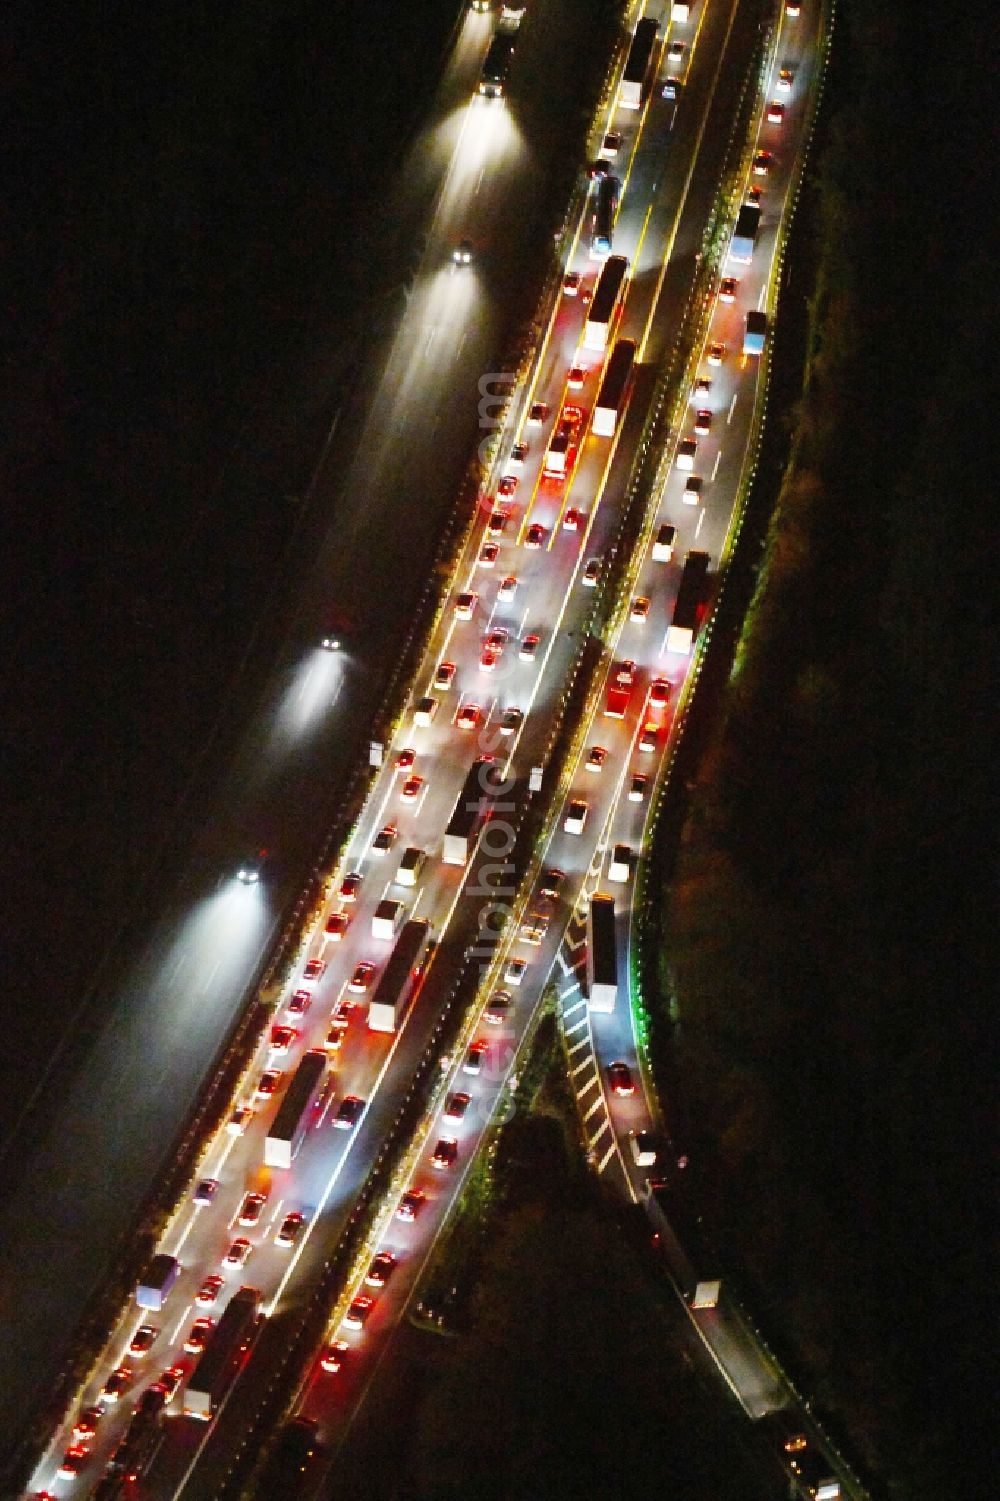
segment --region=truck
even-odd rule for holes
[[[416,886],[426,860],[426,854],[424,850],[415,846],[410,846],[405,849],[396,874],[396,882],[401,885]]]
[[[761,211],[759,204],[744,204],[740,208],[729,249],[729,258],[737,262],[747,264],[751,262],[759,226]]]
[[[617,217],[620,195],[620,181],[615,175],[605,175],[599,182],[590,245],[591,258],[602,259],[611,254],[614,228]]]
[[[636,348],[635,341],[625,338],[618,338],[605,371],[594,410],[591,430],[596,436],[610,437],[614,435],[619,418],[626,406],[632,379]]]
[[[512,30],[498,28],[489,46],[482,70],[478,90],[480,97],[491,99],[501,99],[505,90],[515,45],[515,35]]]
[[[389,941],[394,940],[405,917],[406,909],[403,902],[389,898],[383,898],[377,905],[371,921],[371,930],[373,938]]]
[[[181,1265],[176,1257],[160,1253],[153,1256],[136,1290],[136,1301],[139,1307],[155,1311],[162,1309],[181,1272]]]
[[[645,18],[638,22],[629,50],[618,95],[619,108],[636,109],[641,107],[648,85],[653,53],[658,33],[658,25],[655,19]]]
[[[543,472],[547,475],[554,475],[565,476],[569,459],[571,440],[571,435],[565,425],[560,425],[553,437],[546,453],[543,465]]]
[[[485,757],[476,760],[468,773],[445,832],[442,858],[446,864],[466,865],[474,852],[483,826],[489,817],[496,777],[495,768],[491,759]]]
[[[148,1468],[163,1438],[163,1419],[161,1411],[136,1407],[125,1434],[113,1452],[108,1464],[107,1474],[117,1478],[130,1485],[139,1480]]]
[[[588,313],[584,329],[583,347],[603,354],[608,346],[609,335],[614,327],[619,313],[628,265],[627,258],[620,256],[610,256],[602,268]]]
[[[759,356],[763,354],[767,331],[767,317],[762,311],[754,310],[748,310],[746,317],[746,324],[743,343],[743,354],[750,356]]]
[[[410,920],[404,925],[390,958],[381,976],[369,1006],[368,1023],[369,1030],[392,1033],[396,1031],[403,1021],[416,994],[423,972],[430,930],[427,920]]]
[[[597,892],[591,897],[588,910],[586,970],[587,995],[590,1010],[606,1013],[614,1011],[617,994],[617,960],[615,898],[605,893]]]
[[[697,631],[705,598],[709,555],[701,551],[692,550],[687,554],[667,636],[666,651],[690,654]]]
[[[295,1072],[272,1122],[264,1142],[264,1164],[269,1167],[285,1169],[289,1168],[314,1117],[316,1105],[326,1079],[327,1057],[324,1051],[312,1048],[304,1055]]]
[[[183,1406],[185,1414],[207,1422],[213,1418],[222,1399],[237,1376],[258,1331],[261,1320],[261,1294],[258,1289],[243,1285],[229,1300],[187,1384]]]

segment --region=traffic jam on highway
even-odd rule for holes
[[[256,1056],[111,1341],[36,1473],[32,1496],[180,1495],[258,1337],[262,1319],[309,1291],[368,1170],[379,1101],[405,1093],[407,1023],[434,994],[437,954],[460,917],[484,907],[483,864],[509,855],[514,788],[545,762],[550,722],[606,572],[643,416],[628,400],[659,309],[648,279],[631,295],[638,263],[659,271],[669,250],[646,233],[656,180],[640,186],[632,170],[647,121],[673,121],[695,56],[701,7],[674,0],[663,21],[639,21],[610,114],[596,135],[588,192],[546,335],[504,428],[496,469],[413,691],[411,708],[391,746]],[[764,311],[779,233],[807,120],[806,86],[816,30],[806,35],[797,0],[785,0],[730,246],[720,272],[682,430],[677,433],[610,640],[604,673],[575,765],[526,892],[509,894],[508,921],[486,964],[480,1002],[443,1067],[433,1109],[416,1134],[403,1179],[379,1210],[367,1253],[302,1387],[297,1411],[328,1442],[347,1425],[409,1302],[490,1119],[516,1068],[517,1047],[549,981],[558,984],[577,1097],[595,1169],[614,1172],[622,1193],[637,1200],[663,1156],[640,1065],[627,982],[631,887],[675,720],[741,492],[767,324]],[[500,15],[471,108],[501,108],[521,11]],[[479,275],[473,238],[448,249],[458,276]],[[261,870],[251,864],[241,874],[250,900]]]

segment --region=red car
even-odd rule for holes
[[[342,882],[339,893],[340,899],[346,903],[355,902],[364,877],[356,871],[346,874]]]
[[[350,913],[339,911],[331,914],[325,926],[325,934],[335,942],[341,941],[350,925]]]
[[[315,980],[320,978],[324,973],[326,966],[326,961],[319,958],[311,958],[306,962],[303,972],[303,977],[307,980]]]
[[[396,1264],[396,1259],[390,1252],[384,1251],[377,1254],[373,1259],[366,1274],[365,1281],[367,1285],[380,1288],[385,1286],[394,1271]]]
[[[312,997],[309,991],[301,989],[294,992],[287,1004],[286,1009],[291,1016],[303,1016],[310,1008]]]
[[[635,1085],[629,1068],[623,1061],[615,1061],[608,1068],[608,1078],[611,1089],[618,1097],[627,1097],[635,1094]]]

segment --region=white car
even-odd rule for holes
[[[497,599],[501,602],[508,602],[514,599],[517,589],[518,581],[515,575],[508,575],[501,582],[498,589]]]
[[[565,832],[575,835],[582,835],[588,817],[588,805],[584,799],[574,799],[568,805],[563,827]]]

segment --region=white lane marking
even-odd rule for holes
[[[586,1000],[581,997],[579,1001],[574,1002],[572,1006],[564,1006],[563,1011],[564,1017],[568,1017],[582,1007],[586,1006]],[[579,989],[579,980],[576,980],[574,983],[561,993],[560,999],[565,999]]]
[[[758,310],[762,310],[766,301],[768,286],[766,278],[762,285],[757,304]]]
[[[474,196],[478,195],[481,188],[485,172],[485,162],[479,175],[474,193]]]
[[[603,1096],[599,1095],[591,1105],[583,1117],[584,1124],[589,1120],[594,1113],[600,1109],[603,1103]]]
[[[595,1071],[591,1078],[579,1088],[575,1090],[577,1100],[580,1101],[598,1081],[599,1077],[595,1068]]]
[[[209,991],[217,973],[221,966],[221,957],[216,962],[211,972],[205,981],[200,992],[200,996],[205,996]]]
[[[586,1014],[570,1025],[565,1027],[566,1036],[570,1036],[581,1028],[586,1027],[587,1021]]]
[[[721,459],[721,447],[717,453],[710,480],[715,481]]]
[[[570,1078],[573,1078],[589,1065],[590,1065],[592,1060],[588,1057],[588,1058],[571,1070]]]
[[[571,1046],[568,1049],[568,1056],[572,1057],[574,1053],[578,1052],[581,1048],[585,1048],[589,1046],[589,1037],[585,1035]]]
[[[170,1342],[171,1346],[177,1343],[181,1329],[191,1315],[195,1306],[192,1301],[185,1309],[181,1315],[170,1337]]]
[[[701,510],[695,532],[695,541],[698,538],[705,518],[705,511]]]
[[[730,405],[727,418],[727,424],[731,422],[735,407],[737,402],[738,392],[734,392]]]
[[[594,1150],[601,1138],[610,1128],[610,1123],[606,1115],[588,1144],[589,1150]]]
[[[433,327],[426,342],[424,350],[424,358],[428,357],[430,353],[438,332],[437,327]]]
[[[562,969],[564,974],[568,976],[572,973],[572,969],[563,958],[561,951],[557,953],[556,958]]]

